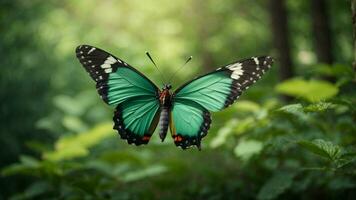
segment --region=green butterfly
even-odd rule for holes
[[[190,146],[195,145],[200,149],[201,139],[206,136],[211,124],[211,117],[210,112],[214,112],[219,111],[231,105],[241,94],[250,85],[260,79],[262,74],[271,67],[273,60],[270,56],[255,57],[232,63],[207,74],[196,78],[186,83],[177,89],[172,93],[170,84],[165,84],[161,90],[151,81],[141,73],[131,66],[122,60],[96,47],[85,45],[77,46],[76,52],[76,56],[89,74],[95,81],[98,92],[103,100],[110,105],[116,106],[116,110],[113,118],[115,124],[113,128],[118,131],[122,139],[126,139],[129,144],[139,145],[148,143],[159,122],[160,125],[159,135],[163,142],[165,138],[169,127],[172,136],[176,145],[185,149]]]

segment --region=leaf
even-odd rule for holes
[[[96,126],[92,129],[87,132],[84,132],[73,136],[66,136],[59,139],[55,144],[55,150],[51,152],[45,152],[43,155],[44,159],[47,159],[53,161],[57,161],[71,159],[78,157],[86,156],[89,152],[89,148],[99,143],[103,140],[107,138],[112,136],[112,122],[103,123]]]
[[[1,170],[1,174],[4,176],[8,176],[17,174],[22,173],[29,173],[34,171],[32,170],[39,168],[41,164],[39,161],[34,158],[29,156],[21,155],[20,158],[20,162],[18,163],[12,164],[8,166],[7,166]]]
[[[291,105],[287,105],[282,107],[278,109],[278,111],[282,111],[283,112],[292,114],[297,115],[299,115],[304,114],[303,110],[303,106],[300,104],[289,104]]]
[[[234,152],[236,156],[241,158],[242,160],[246,161],[252,156],[256,154],[260,153],[263,147],[263,143],[259,141],[255,140],[241,140],[236,147],[235,146]]]
[[[277,85],[275,89],[277,92],[283,94],[295,97],[300,97],[311,102],[317,102],[321,100],[325,100],[334,97],[338,92],[338,88],[332,84],[328,82],[320,80],[309,80],[309,81],[299,78],[295,78],[283,82]]]
[[[309,112],[323,112],[329,109],[335,108],[336,105],[328,102],[316,102],[318,103],[311,104],[305,107],[304,110],[304,111]]]
[[[232,128],[230,127],[225,126],[223,127],[218,131],[217,136],[213,138],[210,144],[211,149],[212,148],[216,148],[222,145],[226,142],[227,137],[231,134],[232,130]]]
[[[240,101],[235,105],[233,106],[240,112],[256,112],[260,110],[261,108],[258,104],[252,101],[242,100]]]
[[[335,145],[330,142],[327,142],[321,139],[317,139],[312,142],[306,141],[299,141],[298,144],[307,150],[322,157],[329,159],[333,161],[334,161],[340,158],[341,154],[341,149],[339,146]]]
[[[83,122],[79,117],[69,116],[64,116],[63,120],[62,122],[64,127],[68,129],[69,131],[74,132],[82,132],[87,128],[85,124]]]
[[[303,120],[307,120],[307,116],[305,112],[304,111],[303,106],[300,104],[289,104],[291,105],[287,105],[282,107],[277,110],[278,111],[289,114],[297,116],[301,119]]]
[[[125,182],[129,182],[138,180],[151,176],[153,176],[164,173],[167,169],[165,166],[159,165],[153,165],[155,166],[151,166],[145,169],[140,170],[128,173],[123,177],[123,179]]]
[[[293,178],[295,177],[296,173],[294,172],[276,172],[262,187],[259,192],[257,196],[257,199],[262,200],[266,200],[273,199],[277,198],[280,194],[284,193],[288,188],[290,188],[293,182]]]

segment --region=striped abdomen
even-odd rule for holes
[[[167,132],[169,124],[169,107],[163,106],[162,105],[161,111],[159,125],[159,135],[162,141],[165,139]]]

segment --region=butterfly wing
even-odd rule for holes
[[[96,83],[96,87],[101,98],[108,104],[116,107],[114,118],[115,123],[114,128],[117,129],[123,139],[127,139],[129,143],[135,143],[136,145],[147,144],[149,139],[157,125],[156,121],[158,121],[159,102],[157,97],[159,90],[157,86],[141,73],[122,60],[99,48],[87,45],[82,45],[76,48],[76,55],[79,60],[91,77]]]
[[[200,150],[200,143],[201,139],[206,135],[208,130],[210,127],[211,120],[210,113],[203,107],[193,101],[187,100],[178,100],[174,102],[173,107],[171,111],[170,122],[170,130],[173,138],[176,145],[181,147],[184,149],[192,145],[196,145]]]
[[[115,123],[114,127],[119,133],[122,139],[126,139],[129,144],[133,143],[137,145],[143,144],[147,144],[157,125],[159,120],[159,103],[157,100],[149,98],[136,98],[117,105],[115,113],[113,119]]]
[[[211,121],[209,111],[219,111],[231,105],[241,94],[249,86],[254,83],[270,68],[273,61],[271,57],[267,56],[260,57],[254,57],[233,63],[218,69],[212,72],[194,79],[177,89],[173,95],[173,104],[171,122],[171,132],[176,144],[184,148],[193,145],[199,146],[201,138],[207,134]],[[187,131],[187,127],[194,123],[196,128]],[[178,140],[185,142],[182,143],[177,143]],[[196,142],[191,142],[193,137]]]

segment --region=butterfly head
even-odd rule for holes
[[[163,88],[161,89],[165,90],[169,90],[173,88],[172,87],[171,84],[164,84]]]

